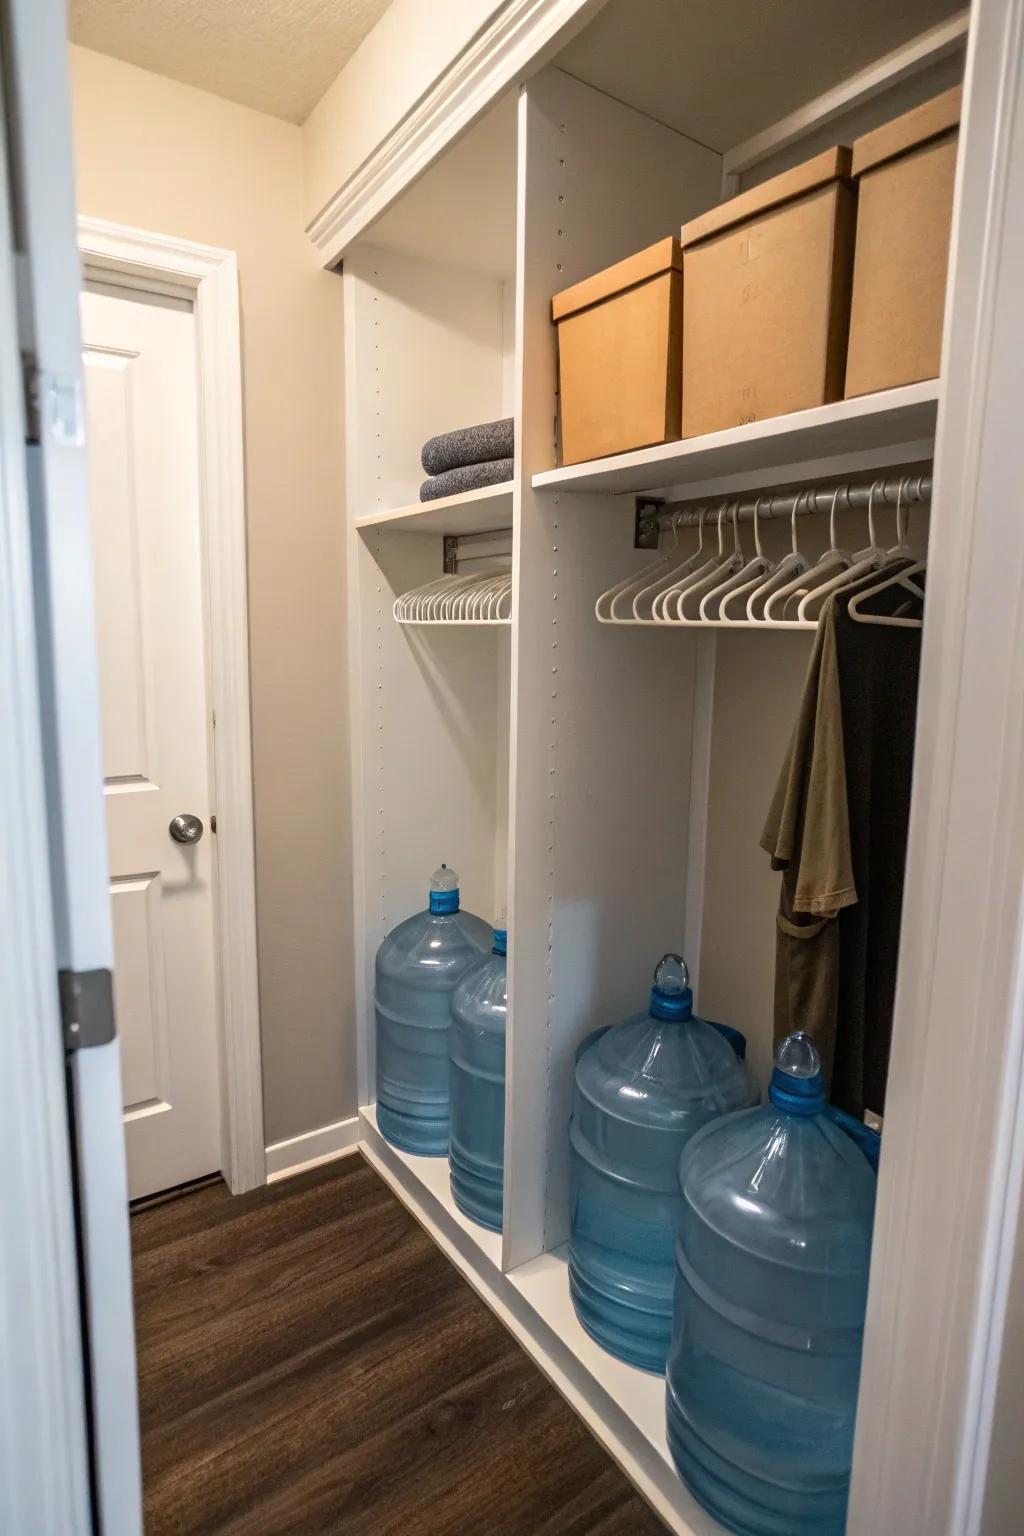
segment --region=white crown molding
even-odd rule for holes
[[[509,85],[533,73],[601,8],[605,0],[508,0],[392,129],[306,227],[327,268],[335,265],[352,243]]]

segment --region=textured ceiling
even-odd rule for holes
[[[386,8],[390,0],[69,0],[70,31],[73,42],[292,122],[301,123]]]

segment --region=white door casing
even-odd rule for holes
[[[18,634],[17,685],[8,701],[0,750],[11,761],[30,762],[33,746],[42,748],[42,779],[5,798],[9,818],[36,841],[24,844],[15,887],[20,919],[3,925],[8,945],[26,942],[24,919],[49,909],[52,925],[24,954],[28,966],[56,965],[71,977],[93,981],[101,1004],[88,1020],[99,1041],[107,1035],[102,983],[113,962],[107,879],[87,470],[81,409],[82,367],[66,14],[62,0],[0,0],[10,161],[17,218],[19,362],[39,415],[21,422],[5,396],[4,428],[29,428],[25,455],[31,536],[31,583],[23,540],[9,523],[1,541],[19,563],[0,630]],[[44,1043],[54,1013],[27,998],[23,984],[10,998],[28,1049],[5,1051],[7,1092],[19,1096],[15,1115],[3,1118],[17,1155],[4,1164],[4,1188],[28,1194],[27,1220],[10,1223],[27,1286],[10,1289],[7,1265],[0,1287],[14,1307],[1,1380],[0,1439],[18,1474],[3,1481],[4,1528],[57,1536],[142,1536],[142,1499],[124,1147],[120,1121],[118,1040],[81,1046],[66,1063],[54,1062]],[[73,1167],[78,1273],[72,1299],[67,1296],[66,1253],[57,1239]],[[48,868],[37,837],[39,801],[46,796]],[[91,1487],[81,1487],[85,1451],[91,1460]]]
[[[210,819],[207,674],[204,643],[194,320],[191,303],[126,292],[85,291],[82,301],[94,563],[103,727],[103,762],[115,951],[115,997],[120,1039],[130,1195],[135,1198],[214,1172],[221,1164],[214,947],[214,865]],[[197,814],[206,829],[199,842],[185,846],[169,836],[170,819],[180,813]]]
[[[256,937],[252,770],[251,761],[240,322],[237,260],[232,252],[80,215],[78,241],[86,279],[125,290],[189,299],[194,313],[199,434],[199,488],[210,715],[215,719],[210,810],[217,814],[217,834],[207,843],[216,864],[215,914],[221,1104],[221,1171],[234,1194],[265,1183]]]
[[[3,1370],[0,1379],[0,1523],[8,1530],[31,1530],[38,1536],[76,1536],[91,1526],[85,1381],[75,1242],[75,1225],[65,1069],[56,979],[57,963],[49,866],[30,523],[35,512],[28,483],[23,371],[15,295],[15,256],[8,144],[4,126],[0,126],[0,704],[4,726],[0,755],[0,801],[17,812],[4,817],[0,837],[0,1052],[5,1065],[0,1090],[0,1234],[0,1335],[3,1339]],[[0,73],[0,125],[10,123],[3,97],[8,76]]]

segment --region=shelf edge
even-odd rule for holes
[[[513,481],[505,481],[493,486],[479,487],[473,490],[425,502],[417,502],[376,513],[366,514],[352,519],[352,526],[359,531],[375,528],[391,528],[397,531],[441,533],[445,530],[431,527],[428,523],[443,519],[449,513],[456,514],[455,521],[461,522],[457,514],[464,509],[468,512],[475,506],[507,503],[509,525],[512,520]],[[472,530],[467,523],[466,527],[459,527],[458,532],[493,531],[488,526]]]
[[[786,467],[805,453],[808,460],[849,457],[851,453],[891,452],[912,445],[919,449],[924,418],[930,418],[926,429],[933,434],[942,381],[934,379],[716,432],[609,457],[540,471],[531,478],[533,489],[573,491],[614,495],[645,491],[695,481],[703,473],[709,481],[752,474],[751,458],[760,444],[766,451],[765,472]],[[851,440],[828,451],[814,440],[831,430],[840,432],[847,427]],[[882,440],[872,443],[868,434],[858,438],[856,427],[874,421],[891,426]],[[738,461],[735,467],[715,470],[714,463],[734,452]],[[637,477],[636,485],[621,482]],[[780,448],[789,458],[778,457]]]
[[[384,1139],[376,1127],[373,1106],[363,1106],[359,1112],[361,1135],[359,1150],[479,1296],[515,1338],[675,1536],[727,1536],[722,1527],[698,1507],[675,1472],[637,1424],[549,1326],[506,1273],[490,1259],[475,1235],[464,1231],[434,1193]]]

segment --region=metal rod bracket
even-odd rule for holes
[[[657,550],[659,543],[659,516],[664,506],[664,500],[660,498],[636,497],[635,505],[634,548],[644,550]]]

